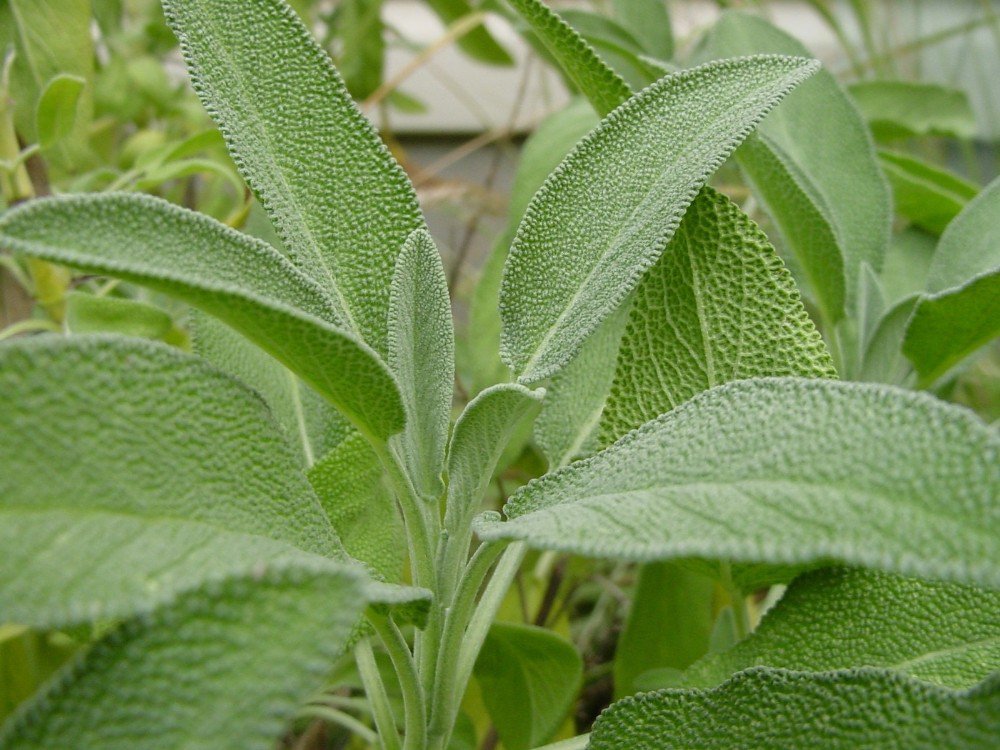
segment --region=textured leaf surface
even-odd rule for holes
[[[910,156],[881,150],[879,156],[882,167],[892,187],[896,211],[917,226],[939,236],[951,221],[978,192],[976,185],[945,171]]]
[[[766,615],[752,635],[727,652],[706,657],[684,673],[684,686],[714,686],[740,670],[756,666],[778,667],[802,671],[825,671],[858,667],[881,667],[901,671],[915,678],[953,688],[972,687],[1000,666],[1000,593],[962,585],[932,582],[855,569],[825,569],[805,574],[792,583],[780,601]]]
[[[691,201],[705,181],[776,103],[792,88],[815,71],[816,63],[800,58],[765,56],[712,63],[661,79],[612,113],[568,155],[531,201],[508,258],[501,287],[502,355],[523,382],[535,382],[551,375],[575,355],[583,341],[620,304],[662,252]]]
[[[380,440],[402,429],[405,419],[397,388],[386,366],[356,336],[337,327],[340,322],[328,295],[271,246],[230,229],[209,218],[150,197],[127,194],[108,194],[40,200],[7,212],[0,221],[0,245],[31,255],[85,270],[120,277],[183,299],[234,327],[284,363],[338,406],[360,428]]]
[[[221,129],[237,167],[268,212],[288,250],[307,273],[332,293],[340,317],[384,357],[387,347],[386,319],[395,260],[409,234],[424,225],[412,186],[368,122],[356,108],[326,53],[319,47],[293,12],[280,0],[248,0],[239,4],[209,0],[164,0],[167,18],[180,41],[197,93]]]
[[[710,188],[705,188],[686,214],[668,249],[640,283],[619,354],[614,381],[601,421],[601,439],[605,445],[706,390],[732,380],[768,376],[835,377],[831,358],[804,308],[792,278],[763,233],[733,202]]]
[[[928,296],[919,303],[906,333],[903,350],[925,382],[931,382],[973,351],[1000,333],[1000,225],[996,218],[1000,212],[1000,180],[996,180],[984,189],[951,223],[941,238],[927,277]]]
[[[818,747],[831,750],[885,749],[902,750],[934,750],[945,748],[976,750],[991,747],[1000,731],[1000,683],[995,679],[967,693],[949,691],[881,670],[861,670],[813,674],[777,670],[757,669],[741,673],[716,689],[701,691],[670,690],[623,699],[598,718],[591,736],[589,750],[680,750],[694,747],[710,750],[733,748],[734,740],[743,747],[809,750]]]
[[[872,140],[857,110],[831,74],[823,70],[806,83],[763,124],[751,148],[738,152],[736,156],[761,200],[804,269],[817,300],[829,322],[841,318],[844,304],[853,304],[862,262],[879,271],[889,238],[891,212],[889,190],[879,170]],[[705,42],[704,59],[760,53],[809,54],[801,43],[757,16],[732,11],[722,16]],[[836,258],[842,259],[842,273],[834,274]]]
[[[10,721],[0,735],[0,745],[6,750],[64,747],[88,750],[205,748],[238,750],[271,748],[298,705],[318,688],[358,622],[365,600],[363,581],[356,570],[328,561],[322,564],[259,570],[218,580],[186,593],[153,614],[129,621],[101,640]]]
[[[7,619],[40,626],[125,615],[146,609],[212,574],[278,559],[306,556],[301,550],[337,558],[343,551],[290,449],[261,401],[248,389],[195,358],[164,347],[133,339],[83,336],[66,339],[48,336],[0,346],[0,452],[4,457],[4,471],[0,473],[0,560],[0,609]]]
[[[420,230],[410,237],[399,256],[392,284],[389,317],[389,364],[399,383],[407,413],[406,429],[399,439],[399,447],[417,490],[428,499],[437,499],[443,491],[441,476],[444,466],[455,374],[454,330],[447,284],[440,256],[430,235]]]
[[[930,83],[906,81],[860,81],[851,84],[847,90],[879,140],[889,140],[928,135],[943,135],[961,138],[973,138],[976,134],[975,116],[965,91]]]
[[[473,672],[480,686],[482,697],[504,746],[513,750],[527,750],[544,742],[556,731],[569,709],[579,687],[583,670],[582,660],[573,645],[552,631],[536,627],[495,622],[487,635]]]
[[[351,556],[367,564],[385,579],[391,581],[400,581],[406,554],[406,537],[393,495],[383,476],[383,469],[377,456],[367,442],[355,432],[314,465],[308,473],[308,477],[321,503],[346,550]]]
[[[528,484],[513,495],[505,508],[509,521],[480,519],[477,530],[484,539],[522,539],[537,547],[640,561],[688,557],[730,558],[738,562],[799,564],[833,560],[903,573],[1000,587],[1000,516],[995,501],[1000,485],[1000,436],[969,412],[926,396],[883,386],[841,383],[836,381],[768,378],[719,386],[634,431],[603,452]],[[761,581],[768,581],[766,570],[757,572]]]

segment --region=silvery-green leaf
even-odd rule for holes
[[[583,341],[622,303],[647,269],[658,259],[692,200],[710,175],[787,92],[817,70],[815,61],[774,55],[714,62],[662,78],[613,112],[568,155],[531,201],[508,257],[501,287],[502,355],[523,383],[536,382],[554,374],[578,352]]]
[[[950,222],[979,191],[976,185],[953,174],[908,155],[882,150],[879,155],[882,168],[892,187],[896,211],[918,227],[938,235],[942,233]]]
[[[880,140],[891,140],[928,135],[941,135],[972,139],[977,134],[975,116],[966,93],[960,89],[925,82],[876,80],[854,82],[847,87],[848,92],[862,114],[869,124],[875,137]]]
[[[1000,436],[970,412],[925,395],[877,385],[788,378],[766,378],[737,382],[714,388],[626,435],[607,450],[526,485],[513,495],[504,509],[509,520],[480,518],[476,528],[482,539],[521,539],[535,547],[639,561],[696,557],[789,566],[837,561],[904,574],[1000,587],[1000,515],[995,500],[1000,489]],[[787,570],[770,572],[764,564],[742,584],[750,587],[787,577]]]

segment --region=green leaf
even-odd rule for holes
[[[865,669],[814,674],[761,668],[745,671],[714,690],[666,690],[625,699],[615,704],[596,721],[588,747],[592,750],[678,750],[696,747],[705,750],[726,750],[734,745],[758,748],[782,747],[788,750],[886,748],[914,750],[963,749],[976,750],[993,746],[1000,729],[1000,682],[996,678],[968,692],[954,692],[882,670]]]
[[[731,201],[711,188],[704,188],[685,216],[665,253],[639,284],[618,358],[614,381],[601,421],[601,441],[605,446],[632,429],[672,409],[705,390],[732,380],[767,376],[836,377],[831,358],[803,306],[794,282],[762,231]]]
[[[36,130],[39,145],[43,148],[49,148],[68,136],[72,131],[77,118],[80,101],[86,82],[82,77],[64,74],[60,74],[52,78],[41,93],[36,111]]]
[[[641,41],[646,52],[654,57],[666,60],[672,59],[674,48],[671,23],[664,0],[613,0],[612,6],[619,21]]]
[[[890,235],[891,203],[888,187],[878,165],[872,139],[857,110],[831,74],[823,70],[806,83],[759,128],[759,136],[736,154],[739,164],[804,271],[817,302],[827,322],[835,322],[843,316],[845,303],[852,310],[863,261],[879,272]],[[802,44],[757,16],[728,11],[713,28],[705,42],[703,59],[760,53],[809,54]]]
[[[950,222],[979,191],[977,186],[949,172],[937,168],[916,158],[887,151],[879,151],[880,163],[893,189],[896,211],[915,225],[939,236]]]
[[[488,64],[501,65],[512,65],[514,61],[509,54],[494,38],[485,25],[479,24],[458,39],[457,44],[462,51],[474,59]],[[428,4],[444,23],[449,25],[475,12],[468,0],[426,0]]]
[[[715,620],[714,604],[716,584],[711,578],[677,563],[668,561],[641,565],[624,628],[615,648],[614,671],[615,696],[620,697],[637,692],[636,678],[653,669],[681,670],[688,667],[708,651]]]
[[[554,376],[547,387],[542,409],[535,423],[534,432],[535,441],[548,459],[550,470],[564,466],[581,456],[588,455],[599,448],[598,428],[615,372],[619,348],[632,305],[625,303],[612,313],[583,344],[580,352],[568,365]]]
[[[270,215],[285,246],[304,271],[331,293],[339,317],[383,357],[387,351],[387,319],[390,285],[396,258],[409,234],[424,226],[413,188],[372,127],[355,106],[326,53],[313,40],[302,23],[282,0],[249,0],[236,4],[202,0],[163,0],[167,19],[179,39],[197,92],[222,131],[238,169]]]
[[[975,118],[970,102],[964,91],[932,83],[882,80],[854,82],[848,86],[848,91],[863,116],[868,122],[877,140],[886,141],[928,135],[942,135],[965,139],[974,138],[977,133]]]
[[[7,750],[62,747],[90,750],[204,748],[242,750],[272,748],[294,712],[321,684],[354,630],[366,599],[363,578],[357,570],[327,560],[319,564],[253,569],[212,581],[182,595],[150,615],[127,622],[93,646],[81,660],[62,672],[46,690],[17,713],[0,734],[0,745]]]
[[[522,539],[535,547],[639,561],[695,557],[789,566],[836,561],[912,575],[1000,587],[1000,519],[994,500],[1000,490],[1000,436],[966,410],[921,394],[875,385],[786,378],[764,378],[719,386],[633,431],[605,451],[526,485],[513,495],[504,508],[509,521],[482,517],[476,528],[482,539]],[[788,575],[763,565],[741,583],[750,589]]]
[[[352,97],[359,100],[367,98],[379,87],[383,79],[385,50],[384,29],[381,19],[383,0],[346,0],[337,6],[337,14],[334,31],[341,41],[341,50],[338,61],[339,70]]]
[[[508,257],[501,288],[502,355],[523,382],[531,383],[552,375],[576,354],[584,340],[618,307],[663,250],[700,187],[750,131],[788,91],[816,70],[814,61],[774,56],[716,62],[663,78],[627,102],[606,119],[569,154],[532,200]]]
[[[66,327],[70,333],[114,333],[175,343],[183,343],[184,333],[176,327],[172,318],[165,310],[141,301],[125,298],[103,297],[75,291],[66,295]]]
[[[927,295],[918,305],[905,336],[903,351],[913,364],[925,385],[931,383],[966,356],[996,336],[1000,330],[1000,227],[996,220],[1000,207],[1000,178],[985,188],[952,222],[942,236],[927,276]]]
[[[436,500],[444,492],[441,477],[444,467],[455,375],[454,332],[448,288],[441,259],[433,240],[426,231],[418,230],[407,241],[397,260],[397,266],[392,281],[389,314],[388,362],[399,384],[407,414],[406,427],[397,444],[416,488],[427,500]]]
[[[903,355],[900,347],[914,310],[920,301],[920,296],[915,294],[900,300],[886,311],[876,325],[867,342],[861,365],[856,380],[903,385],[912,371],[912,367]]]
[[[893,237],[880,278],[880,283],[886,298],[886,303],[890,306],[909,296],[925,291],[927,277],[937,246],[938,238],[922,230],[912,227],[908,227]]]
[[[397,388],[388,369],[370,349],[350,333],[339,328],[334,306],[322,289],[295,268],[270,245],[237,232],[209,218],[145,195],[107,194],[40,200],[13,209],[0,218],[0,245],[33,256],[92,272],[113,275],[173,295],[225,321],[281,361],[336,405],[360,430],[381,441],[403,428],[405,417]]]
[[[766,615],[752,635],[727,652],[706,657],[685,672],[682,686],[707,687],[721,683],[734,673],[757,665],[816,672],[857,667],[879,667],[900,671],[914,678],[953,688],[972,687],[1000,666],[1000,593],[961,585],[930,582],[869,571],[845,569],[825,569],[807,573],[794,581],[778,603]]]
[[[562,19],[572,26],[603,60],[623,77],[633,88],[640,89],[660,77],[658,69],[645,61],[642,45],[631,31],[613,19],[600,14],[579,9],[567,8],[559,12]]]
[[[40,627],[117,617],[144,611],[210,576],[275,560],[299,559],[315,554],[343,558],[343,551],[313,492],[263,403],[247,388],[189,355],[134,338],[74,336],[70,338],[44,337],[7,343],[0,347],[0,410],[6,422],[0,440],[5,469],[0,475],[0,560],[0,610],[8,620]]]
[[[583,670],[582,659],[573,645],[552,631],[537,627],[495,622],[489,630],[475,665],[474,674],[480,686],[482,697],[499,736],[505,747],[511,750],[526,750],[543,743],[555,733],[568,711],[579,688]]]
[[[367,564],[387,581],[400,581],[406,556],[406,538],[394,497],[384,477],[383,468],[376,454],[359,434],[355,433],[348,437],[309,470],[308,477],[344,547],[351,556]]]

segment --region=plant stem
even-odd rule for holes
[[[424,692],[421,686],[412,654],[406,641],[396,625],[389,617],[369,610],[366,616],[369,622],[377,632],[390,657],[398,678],[404,701],[404,750],[424,750],[426,743],[427,720]]]
[[[733,619],[734,635],[738,643],[747,637],[751,631],[749,612],[746,602],[746,595],[735,583],[732,574],[731,564],[727,561],[721,564],[722,583],[729,595],[734,615]]]
[[[311,705],[300,709],[298,716],[305,717],[318,718],[340,726],[355,734],[371,745],[375,744],[378,740],[377,734],[356,718],[342,711],[328,706]]]
[[[402,750],[392,710],[369,640],[365,637],[355,646],[354,653],[361,680],[371,706],[381,746],[385,750]]]
[[[372,445],[389,477],[393,490],[401,510],[406,528],[415,585],[433,590],[435,588],[434,549],[430,530],[432,526],[436,529],[437,525],[431,512],[435,511],[420,497],[395,454],[385,443]]]

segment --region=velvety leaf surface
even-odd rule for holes
[[[879,152],[880,163],[892,187],[896,211],[917,226],[929,232],[940,235],[951,221],[978,192],[978,186],[957,176],[910,156],[883,150]]]
[[[248,0],[236,4],[211,0],[163,0],[167,19],[180,41],[196,91],[222,131],[238,169],[267,210],[282,239],[299,265],[331,294],[341,319],[384,357],[388,348],[386,326],[390,286],[396,258],[409,234],[424,226],[413,188],[368,121],[355,106],[333,64],[292,11],[280,0]]]
[[[736,743],[741,747],[810,750],[819,747],[830,750],[937,750],[941,748],[979,750],[993,746],[1000,731],[1000,681],[995,679],[968,692],[955,692],[909,679],[892,672],[868,669],[814,674],[780,670],[756,669],[741,673],[713,690],[668,690],[625,699],[613,705],[595,722],[589,750],[678,750],[696,747],[706,750],[729,750]]]
[[[767,376],[836,377],[831,358],[804,308],[792,278],[762,231],[730,199],[707,187],[688,210],[666,252],[639,284],[620,350],[614,382],[601,419],[601,439],[605,446],[630,430],[670,410],[709,388],[734,380]]]
[[[504,746],[513,750],[527,750],[544,742],[556,731],[568,711],[579,688],[583,670],[582,659],[573,645],[554,632],[538,627],[497,622],[493,624],[485,640],[473,672],[480,686],[482,697]]]
[[[849,85],[848,91],[861,113],[868,122],[876,138],[883,140],[890,140],[928,135],[941,135],[972,139],[976,134],[975,117],[967,95],[962,90],[926,82],[880,80],[882,81],[858,81]]]
[[[824,671],[857,667],[880,667],[901,671],[914,678],[953,688],[971,688],[1000,666],[1000,593],[969,586],[925,581],[858,569],[829,568],[810,572],[796,579],[773,609],[768,612],[752,635],[729,651],[704,658],[684,673],[681,684],[694,687],[716,685],[737,671],[756,666],[778,667],[803,671]]]
[[[419,230],[409,238],[399,256],[392,286],[389,313],[389,364],[399,383],[407,416],[406,431],[398,438],[398,446],[416,488],[426,499],[437,499],[443,491],[441,476],[444,466],[455,374],[454,332],[449,294],[441,258],[430,235]]]
[[[829,72],[821,71],[804,85],[763,124],[751,147],[736,153],[741,166],[805,272],[814,295],[829,322],[841,318],[844,304],[853,305],[862,262],[879,271],[889,238],[891,207],[889,190],[879,169],[871,136],[852,102]],[[699,59],[766,53],[801,55],[809,53],[799,41],[755,15],[729,11],[719,20],[706,39]],[[834,274],[837,257],[841,260],[842,272]]]
[[[1000,587],[1000,513],[994,500],[1000,490],[1000,436],[970,412],[924,395],[882,386],[819,380],[767,378],[719,386],[635,430],[603,452],[526,485],[512,496],[504,510],[510,520],[480,518],[477,531],[485,539],[521,539],[536,547],[640,561],[689,557],[729,558],[737,562],[797,564],[837,561],[907,574]],[[770,580],[763,569],[752,584]]]
[[[318,688],[356,626],[365,602],[363,579],[355,569],[330,562],[308,566],[261,568],[203,584],[150,615],[126,622],[100,641],[11,719],[0,735],[0,746],[7,750],[65,747],[87,750],[204,748],[242,750],[272,748],[295,709]]]
[[[643,272],[657,260],[697,192],[711,174],[784,95],[816,70],[816,62],[800,58],[764,56],[712,63],[663,78],[614,111],[569,154],[532,200],[508,257],[501,288],[502,354],[522,382],[531,383],[552,375],[577,353],[582,343],[638,283]]]
[[[365,563],[388,581],[400,581],[406,556],[406,537],[394,497],[383,476],[383,469],[377,456],[367,442],[355,432],[309,469],[308,477],[321,503],[346,550],[352,557]]]
[[[46,337],[7,343],[0,347],[0,452],[4,457],[4,471],[0,473],[0,570],[0,609],[7,619],[39,626],[126,615],[145,609],[211,575],[272,560],[303,557],[303,551],[342,558],[343,550],[291,451],[261,400],[243,386],[195,358],[162,346],[133,339],[79,336],[70,338]]]
[[[397,387],[384,363],[353,334],[339,328],[340,321],[328,295],[270,245],[232,230],[220,223],[152,197],[129,194],[101,194],[34,201],[7,212],[0,221],[0,246],[88,271],[116,276],[183,299],[231,325],[292,369],[341,409],[358,427],[381,440],[402,429],[405,418]]]

